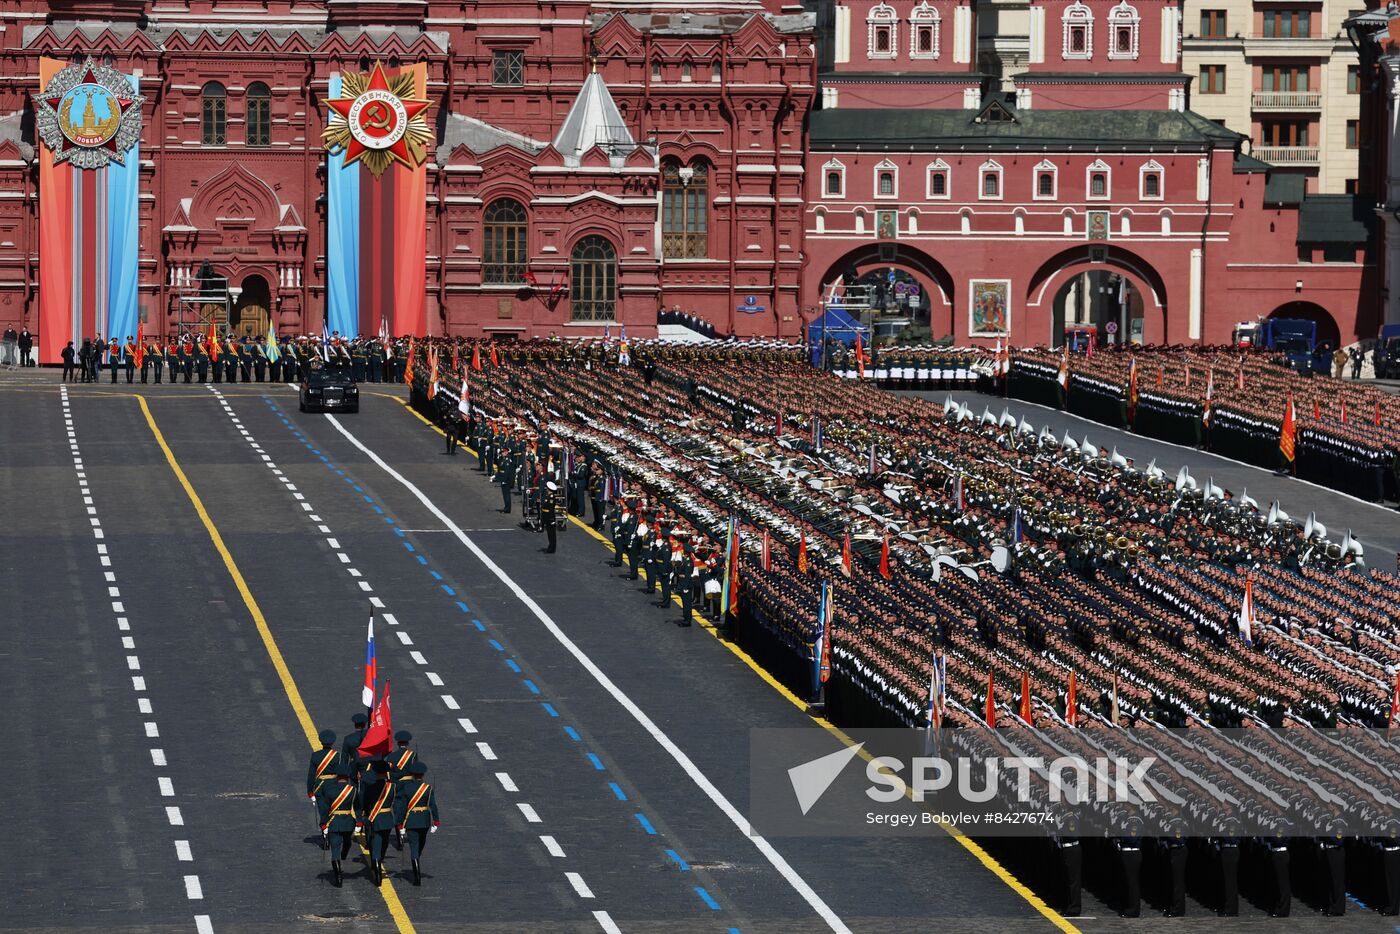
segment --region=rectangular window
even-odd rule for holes
[[[1107,197],[1107,177],[1106,173],[1100,172],[1093,172],[1090,177],[1090,197],[1099,198]]]
[[[933,38],[934,32],[932,26],[919,26],[916,33],[917,40],[916,45],[918,53],[926,55],[934,53],[934,45]]]
[[[1143,198],[1157,198],[1161,196],[1160,185],[1160,174],[1153,172],[1148,172],[1143,177]]]
[[[1350,244],[1325,245],[1322,250],[1322,262],[1337,263],[1353,263],[1356,259],[1356,248]]]
[[[1345,193],[1354,195],[1359,193],[1359,187],[1357,178],[1345,179]]]
[[[1360,81],[1359,66],[1355,65],[1349,65],[1347,69],[1347,94],[1360,94]]]
[[[945,172],[937,171],[930,174],[930,192],[933,197],[945,197],[947,194],[947,176]]]
[[[1200,94],[1224,94],[1226,89],[1225,79],[1226,73],[1226,65],[1201,65],[1198,84]]]
[[[1052,197],[1054,194],[1055,181],[1054,174],[1050,172],[1042,172],[1038,174],[1037,189],[1038,196],[1045,197]]]
[[[1305,66],[1285,66],[1275,65],[1261,67],[1261,90],[1268,92],[1284,92],[1305,91],[1309,90],[1309,69]]]
[[[891,196],[895,195],[894,176],[893,172],[880,172],[878,179],[878,194],[882,196]]]
[[[1069,42],[1069,49],[1072,54],[1085,54],[1087,47],[1087,26],[1076,25],[1070,27]]]
[[[891,31],[889,27],[876,27],[875,38],[875,51],[879,53],[888,53],[891,49]]]
[[[997,173],[993,172],[986,172],[983,177],[983,195],[986,197],[999,197],[999,177]]]
[[[1308,146],[1309,125],[1306,121],[1276,120],[1260,122],[1260,144],[1267,146]]]
[[[842,192],[842,172],[833,170],[826,173],[826,194],[831,195],[840,195]]]
[[[1346,123],[1346,147],[1349,149],[1358,149],[1359,120],[1348,120]]]
[[[1227,15],[1225,10],[1201,10],[1199,37],[1204,38],[1226,38]]]
[[[512,87],[524,85],[523,66],[524,52],[519,50],[497,50],[492,53],[492,84],[496,86],[505,86]]]
[[[1265,10],[1263,16],[1264,38],[1310,38],[1310,12],[1306,10]]]

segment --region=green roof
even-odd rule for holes
[[[979,110],[882,109],[837,109],[814,111],[810,117],[810,139],[813,150],[832,151],[962,147],[972,149],[1004,149],[1009,145],[1097,149],[1183,147],[1199,150],[1221,146],[1235,146],[1243,137],[1195,113],[1153,110],[1022,110],[1006,105],[1014,120],[976,122]]]
[[[1270,174],[1266,182],[1264,194],[1264,204],[1271,204],[1295,206],[1301,204],[1306,196],[1306,177],[1296,173],[1274,171]]]
[[[1273,168],[1270,164],[1246,154],[1242,153],[1237,153],[1234,161],[1233,170],[1235,174],[1248,174],[1268,172]]]
[[[1370,197],[1354,195],[1327,195],[1311,194],[1304,198],[1300,207],[1298,242],[1306,244],[1362,244],[1368,241],[1375,223],[1374,202]]]

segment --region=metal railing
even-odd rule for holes
[[[1302,165],[1315,163],[1319,162],[1319,146],[1287,146],[1255,145],[1251,154],[1256,158],[1265,162],[1281,165]]]
[[[1307,110],[1320,109],[1322,96],[1320,92],[1308,91],[1254,91],[1252,97],[1252,107],[1257,110]]]

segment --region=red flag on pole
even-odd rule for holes
[[[852,576],[853,566],[851,548],[851,537],[848,529],[843,539],[841,559],[841,571],[848,578]]]
[[[1340,419],[1342,424],[1347,424],[1347,411],[1344,397],[1340,399]]]
[[[218,349],[219,343],[217,337],[215,320],[211,317],[209,332],[207,340],[208,346],[208,352],[211,362],[216,362],[218,358]]]
[[[1163,366],[1159,365],[1156,384],[1157,388],[1162,388],[1163,384],[1164,376]]]
[[[1320,401],[1316,396],[1314,399],[1314,421],[1320,421]]]
[[[1293,462],[1295,458],[1295,414],[1293,396],[1290,390],[1282,424],[1279,442],[1279,448],[1288,462]]]
[[[492,341],[490,351],[490,359],[493,367],[499,367],[499,361],[495,344]]]
[[[808,573],[808,565],[807,546],[805,536],[805,529],[800,534],[798,553],[796,562],[798,571],[804,574]]]
[[[482,366],[479,351],[479,344],[474,343],[472,352],[471,367],[473,370],[478,372],[482,371]]]
[[[361,757],[373,758],[381,756],[390,751],[393,744],[393,735],[390,704],[390,684],[386,681],[385,690],[374,707],[369,726],[357,751]]]
[[[1388,723],[1388,727],[1395,727],[1397,719],[1397,714],[1400,714],[1400,671],[1397,671],[1396,682],[1393,692]]]
[[[144,322],[139,322],[136,343],[134,350],[134,358],[135,366],[139,369],[144,367],[145,346],[144,335]],[[1379,405],[1377,410],[1379,413]]]
[[[1375,413],[1374,422],[1376,427],[1382,427],[1382,410],[1380,401],[1378,399],[1375,403]]]
[[[771,572],[771,551],[770,532],[766,527],[763,532],[762,549],[762,568],[765,573]]]
[[[863,379],[865,374],[865,356],[861,333],[857,332],[856,337],[855,356],[858,378]]]
[[[887,535],[882,538],[882,547],[879,568],[879,572],[884,579],[890,580],[891,578],[889,539]]]
[[[780,413],[776,416],[773,436],[776,438],[781,436],[783,431],[784,417],[782,413]]]
[[[994,695],[994,673],[989,672],[987,693],[984,713],[984,717],[986,724],[989,728],[995,728],[996,723],[996,719]]]
[[[1031,707],[1030,684],[1028,672],[1023,672],[1022,677],[1021,695],[1020,704],[1019,715],[1023,722],[1029,725],[1033,725]]]
[[[1117,726],[1120,725],[1120,713],[1118,693],[1118,678],[1116,670],[1113,675],[1112,684],[1112,692],[1110,714],[1110,719],[1113,725]]]
[[[1076,678],[1075,672],[1071,671],[1069,677],[1066,705],[1065,716],[1066,723],[1071,727],[1077,727],[1077,701]]]

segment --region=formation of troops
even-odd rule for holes
[[[423,344],[413,367],[415,401],[423,405],[430,373],[437,374],[438,416],[476,448],[510,510],[513,496],[555,486],[568,512],[611,535],[615,566],[668,597],[717,617],[725,578],[725,527],[732,517],[743,527],[737,611],[724,619],[776,675],[800,691],[815,666],[819,581],[833,584],[829,667],[863,722],[925,726],[932,659],[948,661],[940,724],[964,740],[1033,741],[1041,727],[1075,725],[1089,744],[1121,743],[1115,728],[1152,724],[1207,738],[1219,727],[1293,727],[1279,734],[1315,736],[1310,727],[1385,725],[1400,651],[1400,600],[1392,574],[1366,568],[1360,542],[1185,473],[1174,478],[1083,440],[1055,437],[1008,416],[900,398],[817,372],[801,349],[729,343],[703,348],[650,344],[534,342],[490,349]],[[1311,797],[1316,768],[1295,749],[1277,753],[1256,780],[1289,788],[1277,802],[1228,770],[1214,786],[1191,784],[1209,771],[1198,765],[1185,793],[1203,827],[1188,834],[1168,816],[1104,814],[1102,823],[1063,824],[1048,831],[1068,911],[1078,910],[1080,872],[1112,873],[1121,887],[1120,912],[1136,915],[1143,891],[1157,901],[1161,868],[1167,914],[1181,913],[1186,864],[1205,866],[1216,892],[1203,898],[1223,914],[1234,914],[1241,883],[1258,892],[1276,916],[1290,912],[1290,860],[1325,867],[1309,877],[1330,913],[1342,912],[1348,866],[1376,867],[1381,911],[1400,908],[1400,824],[1362,809],[1361,829],[1335,830],[1330,810],[1370,782],[1393,783],[1394,769],[1366,773],[1384,751],[1362,747],[1354,755],[1356,772],[1324,777],[1331,799]],[[1257,613],[1246,628],[1236,620],[1246,579],[1252,580]],[[1245,802],[1232,826],[1208,788]],[[1164,751],[1177,761],[1195,762],[1198,746],[1179,741]],[[429,347],[437,358],[493,362],[428,369]]]
[[[63,351],[65,382],[99,382],[106,373],[111,383],[173,384],[296,382],[304,378],[308,370],[320,364],[349,370],[356,382],[403,382],[408,339],[347,339],[335,334],[325,338],[283,336],[273,343],[266,337],[236,337],[227,333],[221,337],[190,335],[178,340],[148,340],[140,344],[130,336],[123,339],[86,338],[76,350],[71,344]]]
[[[320,748],[311,754],[306,779],[306,796],[315,806],[323,850],[329,850],[333,883],[342,886],[342,866],[358,836],[375,887],[380,886],[385,875],[384,860],[392,844],[400,851],[408,848],[413,885],[421,885],[421,860],[429,835],[436,832],[441,822],[434,788],[425,778],[427,767],[411,744],[413,735],[404,729],[395,733],[396,748],[374,758],[360,752],[368,716],[359,712],[352,717],[353,729],[337,747],[335,731],[327,729],[319,733]]]

